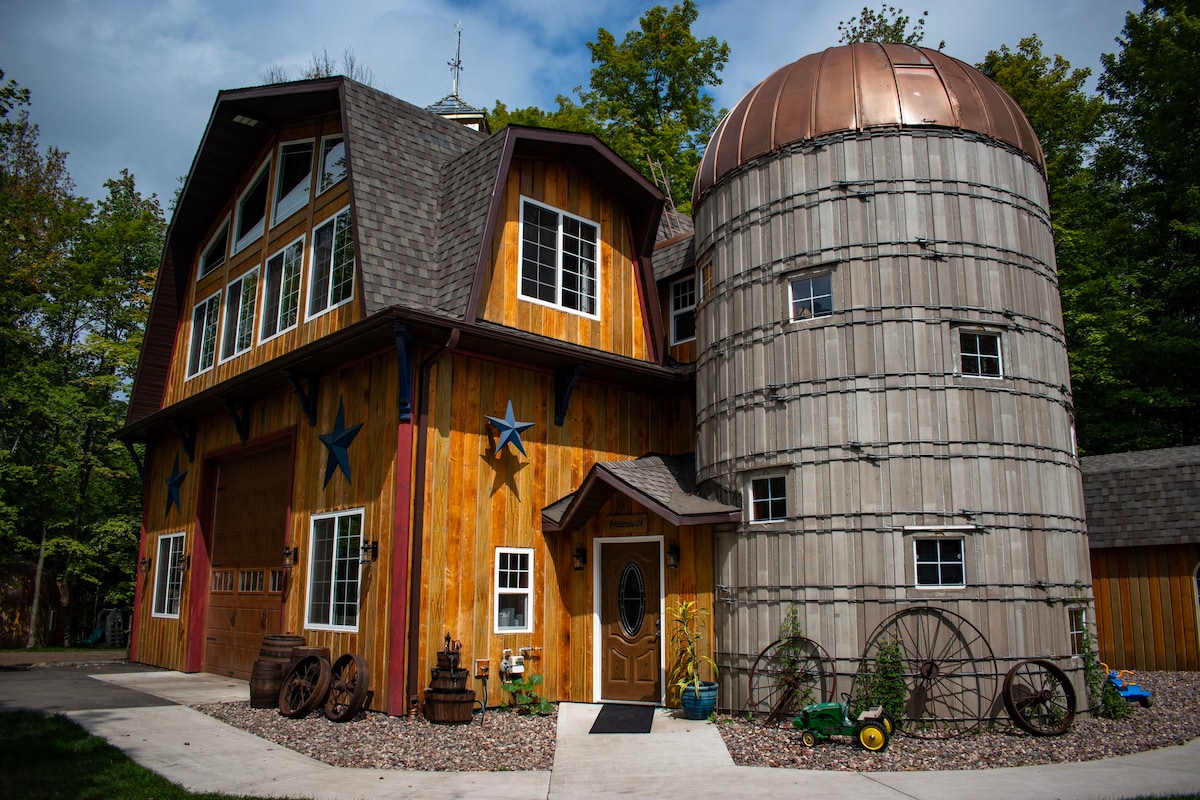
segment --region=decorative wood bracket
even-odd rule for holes
[[[171,418],[170,422],[173,429],[180,441],[188,458],[189,462],[193,462],[194,458],[196,435],[196,427],[194,422],[177,418]]]
[[[251,401],[222,396],[222,401],[232,420],[236,431],[242,443],[246,442],[249,436]]]
[[[415,351],[413,338],[404,325],[398,322],[393,325],[397,358],[398,376],[398,406],[399,422],[411,422],[413,412],[412,397],[413,378],[415,367]]]
[[[581,364],[577,364],[570,367],[561,368],[555,372],[555,424],[561,427],[564,423],[573,390],[585,366]]]
[[[289,384],[297,396],[310,427],[316,425],[317,402],[319,391],[319,377],[314,373],[297,373],[290,370],[285,370],[285,375]],[[301,379],[305,382],[306,386],[301,386]]]
[[[146,480],[146,472],[145,465],[131,442],[127,441],[122,441],[125,447],[135,465],[141,482],[144,488]]]

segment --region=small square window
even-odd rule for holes
[[[751,521],[766,521],[787,519],[786,480],[784,476],[772,476],[763,478],[756,478],[751,481]]]
[[[161,617],[178,618],[181,599],[185,536],[182,532],[163,535],[159,537],[157,551],[154,600],[152,616]]]
[[[345,177],[347,171],[346,166],[346,153],[343,135],[325,137],[322,142],[321,173],[319,192],[328,189]]]
[[[790,300],[791,318],[792,322],[832,315],[833,310],[831,274],[826,273],[804,278],[793,279],[790,283]]]
[[[965,587],[964,554],[964,541],[960,539],[920,539],[914,541],[916,587]]]
[[[999,334],[974,331],[960,331],[960,345],[961,371],[963,375],[990,378],[1003,378],[1002,368],[1000,340]]]
[[[211,369],[214,365],[220,305],[220,293],[218,292],[194,306],[187,374],[189,378]]]
[[[694,276],[674,282],[671,286],[671,344],[673,345],[695,340],[696,332],[696,281]]]
[[[496,552],[495,585],[495,633],[533,632],[532,605],[532,580],[533,550],[524,548],[498,548]]]

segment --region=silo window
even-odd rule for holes
[[[833,311],[831,280],[831,274],[826,273],[809,277],[793,279],[790,283],[790,304],[792,321],[801,321],[814,318],[832,315]]]
[[[696,332],[696,321],[695,317],[696,301],[696,282],[694,277],[689,277],[672,283],[671,290],[672,305],[671,310],[671,344],[673,345],[694,340]]]
[[[914,541],[916,586],[921,587],[965,587],[964,552],[964,544],[962,539],[922,539]]]
[[[787,518],[786,481],[782,475],[753,479],[751,483],[751,499],[752,521],[760,521],[780,520]]]
[[[998,334],[973,331],[960,331],[960,349],[961,369],[962,375],[989,378],[1003,378],[1002,368],[1000,338]]]

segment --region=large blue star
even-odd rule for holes
[[[343,401],[339,397],[339,405],[333,431],[319,436],[320,441],[325,445],[328,451],[323,487],[327,485],[335,471],[340,468],[345,475],[348,482],[352,482],[348,457],[348,449],[362,427],[363,422],[349,429],[345,428]]]
[[[512,442],[522,455],[527,455],[521,439],[521,433],[534,425],[534,422],[519,422],[515,420],[512,402],[508,400],[506,416],[502,419],[490,416],[485,417],[500,433],[494,455],[498,455],[507,443]]]
[[[167,497],[165,513],[168,514],[173,503],[178,510],[181,510],[180,501],[180,489],[183,482],[187,475],[186,471],[180,473],[178,455],[176,455],[171,475],[167,478]]]

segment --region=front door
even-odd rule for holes
[[[600,628],[601,632],[601,693],[604,700],[659,703],[661,696],[661,630],[659,560],[660,547],[657,541],[601,542]]]

